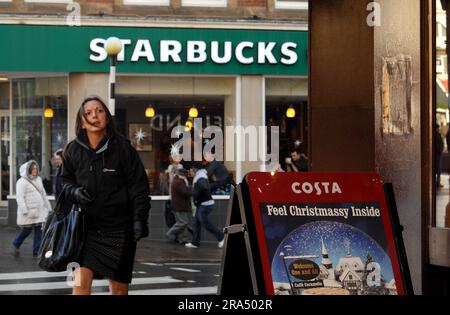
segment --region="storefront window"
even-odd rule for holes
[[[67,141],[67,77],[57,77],[53,78],[43,78],[23,79],[13,80],[12,94],[13,98],[12,106],[12,135],[14,139],[12,151],[12,174],[14,182],[20,177],[19,170],[20,165],[31,159],[35,160],[39,163],[41,171],[41,175],[47,194],[53,194],[53,185],[56,169],[53,162],[53,153],[58,149],[63,147]],[[44,117],[44,111],[53,112],[52,117]],[[15,194],[15,186],[13,190]]]
[[[234,103],[225,95],[230,94],[234,83],[233,79],[207,78],[164,78],[120,77],[117,82],[118,92],[116,96],[116,111],[115,115],[118,131],[129,139],[138,152],[146,170],[149,179],[150,191],[151,195],[169,195],[169,175],[167,171],[171,160],[172,145],[181,138],[171,138],[173,128],[180,126],[186,127],[186,123],[193,120],[189,115],[189,110],[195,106],[202,125],[202,130],[191,129],[192,140],[195,132],[202,134],[203,129],[211,125],[220,127],[224,135],[224,126],[227,120],[225,113],[227,107],[232,107]],[[189,168],[189,162],[180,161],[185,168]]]
[[[292,167],[292,157],[294,150],[301,157],[301,171],[309,170],[308,153],[308,129],[307,91],[308,83],[307,79],[296,79],[266,78],[266,126],[270,128],[272,126],[279,127],[279,158],[281,168],[285,171],[295,171]]]
[[[0,203],[6,201],[9,193],[9,185],[10,177],[9,171],[8,158],[10,154],[10,133],[9,129],[10,123],[9,102],[10,86],[9,82],[0,82],[0,87],[0,152],[1,167],[0,180],[0,188],[1,196]]]
[[[448,88],[447,35],[447,25],[446,8],[441,6],[445,2],[436,1],[435,52],[435,57],[436,93],[435,122],[434,141],[435,145],[434,160],[435,178],[436,200],[436,210],[433,216],[433,226],[440,227],[450,227],[450,213],[447,209],[449,204],[449,189],[450,177],[449,179],[450,165],[449,151],[450,143],[450,126]]]

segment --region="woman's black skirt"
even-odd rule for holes
[[[81,267],[86,267],[93,271],[95,279],[100,279],[107,278],[122,283],[131,283],[134,260],[136,249],[136,243],[131,232],[121,231],[95,231],[85,230],[85,241],[80,259],[80,263]]]

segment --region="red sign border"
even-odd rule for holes
[[[351,177],[355,178],[356,183],[363,181],[367,178],[369,185],[371,181],[379,190],[372,192],[375,197],[370,199],[365,198],[350,200],[334,200],[326,198],[319,202],[324,203],[333,202],[335,203],[344,202],[348,203],[353,202],[378,202],[380,206],[382,220],[392,266],[398,295],[405,295],[406,293],[399,260],[398,252],[396,246],[390,213],[389,212],[383,185],[384,183],[377,173],[368,173],[280,173],[252,172],[247,174],[244,180],[248,187],[250,202],[253,214],[263,273],[263,276],[267,295],[274,295],[273,283],[266,242],[260,207],[260,203],[275,202],[285,203],[287,199],[281,200],[274,200],[274,191],[265,199],[257,198],[257,191],[259,188],[259,196],[265,196],[261,188],[257,186],[256,180],[275,179],[279,177],[287,176],[296,177],[294,180],[304,181],[306,179],[316,177],[320,180],[325,180],[328,182],[339,182],[339,179],[345,178],[347,181]],[[283,195],[289,194],[285,190]],[[307,200],[301,200],[302,204]],[[267,185],[267,181],[262,183]]]

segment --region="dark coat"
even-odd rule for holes
[[[207,172],[209,178],[213,179],[213,181],[216,181],[227,184],[231,182],[230,176],[228,171],[224,164],[216,160],[212,160],[206,167]]]
[[[206,201],[213,200],[212,198],[210,184],[207,178],[200,178],[193,186],[192,193],[194,201],[194,204],[197,206]]]
[[[55,180],[55,184],[54,193],[55,199],[57,199],[62,191],[63,187],[63,179],[61,178],[62,170],[62,165],[57,168],[57,170]]]
[[[192,193],[190,187],[187,186],[183,179],[179,178],[178,176],[174,176],[171,185],[171,204],[174,211],[181,212],[192,212],[191,205],[191,197]]]
[[[92,203],[82,206],[85,216],[86,229],[105,230],[131,230],[134,222],[139,221],[147,223],[150,208],[149,187],[147,176],[143,165],[136,151],[127,139],[120,135],[106,136],[95,150],[89,148],[86,134],[83,132],[73,141],[68,144],[64,152],[64,162],[61,176],[65,185],[78,187],[83,186],[94,199]]]

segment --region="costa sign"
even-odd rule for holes
[[[342,194],[342,190],[337,182],[305,182],[301,183],[299,182],[295,182],[291,185],[292,191],[296,194],[303,194],[301,193],[310,194],[314,194],[318,195],[325,194]]]

